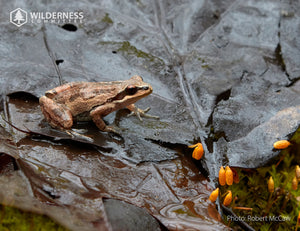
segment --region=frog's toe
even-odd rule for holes
[[[142,121],[144,120],[140,117],[143,116],[145,113],[145,111],[141,109],[137,108],[133,108],[135,109],[126,117],[129,117],[135,115],[137,116],[140,121]]]
[[[120,135],[120,129],[116,128],[118,127],[110,126],[106,126],[104,130],[102,131],[107,132],[114,133],[118,135]]]
[[[151,108],[149,107],[143,110],[141,109],[138,109],[144,116],[146,112],[147,113]]]
[[[143,110],[138,108],[134,108],[134,109],[128,116],[128,117],[133,115],[134,114],[138,117],[140,121],[143,121],[141,117],[153,118],[158,119],[160,118],[158,116],[154,116],[152,115],[146,114],[150,109],[150,107],[147,108]]]
[[[93,140],[92,138],[85,135],[79,133],[75,131],[70,129],[71,130],[65,130],[65,132],[73,138],[76,139],[84,140],[90,142],[94,142],[94,138]]]

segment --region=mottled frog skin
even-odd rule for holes
[[[107,82],[71,82],[60,86],[46,92],[39,100],[42,112],[50,125],[54,128],[65,130],[71,129],[73,125],[74,120],[81,121],[93,120],[97,127],[102,131],[113,131],[113,129],[105,124],[102,118],[110,113],[123,108],[128,108],[141,119],[140,116],[155,117],[144,114],[150,109],[142,110],[134,106],[134,103],[146,96],[152,93],[152,89],[151,85],[144,82],[140,76],[135,75],[128,80]]]

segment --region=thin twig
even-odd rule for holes
[[[49,45],[46,34],[45,30],[45,25],[43,24],[42,28],[43,34],[43,38],[45,46],[51,59],[56,71],[59,78],[59,85],[62,85],[63,83],[61,74],[58,66],[56,62],[56,58],[52,51],[51,50],[49,46]]]
[[[26,127],[27,131],[25,130],[23,130],[17,127],[7,120],[5,119],[3,115],[2,114],[2,119],[12,127],[17,130],[24,133],[29,134],[33,133],[27,128]]]

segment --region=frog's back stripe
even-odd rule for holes
[[[70,82],[52,89],[45,92],[45,95],[50,98],[53,98],[54,97],[58,94],[62,92],[75,87],[82,84],[82,82]]]

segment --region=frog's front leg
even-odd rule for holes
[[[159,117],[158,116],[154,116],[152,115],[146,114],[150,109],[150,107],[149,107],[144,110],[141,109],[137,107],[133,104],[130,105],[126,107],[132,112],[128,115],[131,116],[134,114],[138,117],[141,122],[142,120],[141,116],[145,117],[159,119]]]
[[[42,96],[39,100],[42,112],[44,115],[49,124],[54,128],[58,128],[62,130],[66,130],[71,128],[73,124],[73,117],[70,111],[62,106],[51,99],[45,96]]]
[[[106,125],[102,118],[107,115],[116,110],[116,104],[114,104],[110,103],[112,104],[107,104],[99,106],[94,109],[90,112],[90,115],[93,121],[96,125],[101,131],[110,132],[116,132],[114,128]]]

